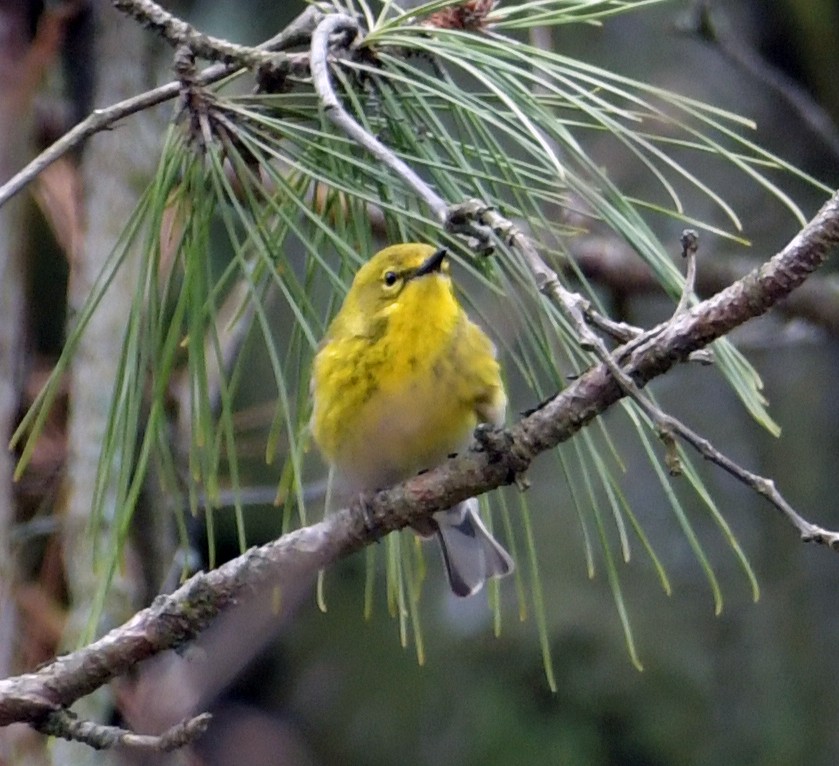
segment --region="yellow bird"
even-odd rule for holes
[[[478,422],[502,424],[507,403],[493,344],[483,331],[469,319],[455,295],[444,250],[417,243],[393,245],[377,253],[358,271],[342,306],[332,322],[314,362],[312,433],[321,451],[349,492],[360,492],[383,489],[443,462],[448,456],[466,447]],[[473,498],[433,515],[431,524],[416,531],[424,535],[437,534],[452,591],[459,596],[473,595],[490,577],[507,575],[513,568],[512,558],[487,530],[479,517],[477,500]]]

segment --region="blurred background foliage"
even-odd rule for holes
[[[709,465],[698,467],[752,563],[761,587],[761,600],[754,604],[749,583],[710,518],[694,512],[699,537],[721,582],[726,602],[718,617],[707,581],[668,508],[667,500],[626,421],[613,412],[605,417],[628,468],[621,486],[668,570],[674,595],[663,595],[651,563],[639,555],[620,570],[643,672],[632,666],[605,575],[589,579],[580,528],[550,457],[533,466],[530,494],[558,693],[548,692],[535,629],[503,611],[501,638],[492,637],[492,615],[480,601],[456,602],[434,578],[424,593],[425,666],[418,666],[412,649],[403,650],[384,604],[374,604],[369,620],[363,620],[364,556],[342,562],[325,582],[327,612],[320,612],[308,591],[273,605],[272,595],[219,626],[195,654],[158,662],[132,690],[135,709],[154,706],[209,705],[217,719],[195,755],[206,764],[604,764],[834,764],[839,758],[839,616],[834,608],[839,574],[836,553],[800,545],[793,531],[761,499]],[[710,4],[714,28],[703,27],[699,3],[677,0],[608,19],[602,27],[559,27],[550,34],[555,50],[742,114],[758,122],[755,141],[834,188],[839,184],[839,100],[833,75],[839,56],[839,4],[834,0],[734,0]],[[776,440],[755,424],[717,373],[694,367],[675,370],[652,386],[663,405],[749,469],[772,478],[800,513],[827,527],[838,527],[839,408],[831,386],[839,370],[837,337],[811,323],[775,315],[749,324],[731,338],[760,372],[782,438]],[[750,248],[704,233],[700,256],[717,262],[745,255],[765,259],[790,240],[797,226],[778,202],[721,164],[703,168],[703,178],[737,208]],[[301,3],[203,1],[177,4],[177,11],[207,33],[243,42],[258,42],[300,12]],[[41,253],[32,276],[32,336],[45,356],[54,355],[61,340],[61,291],[48,292],[63,280],[62,256],[51,253],[43,223],[36,223],[31,248]],[[274,412],[265,409],[266,359],[254,358],[240,392],[239,430],[253,435],[242,442],[246,464],[242,484],[277,485],[276,466],[264,467],[264,442]],[[645,327],[667,316],[673,303],[652,291],[641,292],[604,286],[600,295],[614,315]],[[649,175],[624,162],[613,141],[593,136],[585,147],[624,193],[639,198],[650,196]],[[251,544],[279,534],[283,520],[271,503],[247,507]],[[233,510],[224,508],[214,517],[220,559],[239,551]],[[808,216],[822,203],[824,193],[786,176],[783,186]],[[720,211],[698,194],[684,201],[690,216],[724,226]],[[662,216],[650,219],[662,242],[675,242],[684,224]],[[820,105],[833,124],[819,133],[815,105]],[[219,668],[219,655],[229,657],[230,675]],[[254,654],[240,671],[238,659]]]

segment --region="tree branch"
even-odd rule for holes
[[[97,109],[42,152],[0,187],[0,207],[32,181],[47,167],[97,133],[108,129],[120,120],[174,98],[180,94],[183,86],[180,80],[175,80],[102,109]],[[309,6],[284,30],[256,48],[243,50],[261,52],[268,51],[279,52],[308,41],[312,31],[323,15],[315,6]],[[232,75],[244,66],[242,59],[237,57],[235,64],[219,63],[206,68],[195,79],[191,85],[204,86],[212,84]],[[260,57],[256,63],[265,63]],[[225,58],[220,54],[214,58]]]
[[[0,724],[40,721],[157,653],[183,645],[202,631],[221,610],[264,582],[282,583],[318,570],[374,542],[393,530],[401,529],[459,501],[514,482],[537,455],[567,440],[626,394],[605,364],[601,362],[579,377],[563,391],[507,430],[487,430],[465,453],[428,472],[339,511],[319,523],[298,530],[248,552],[214,570],[194,576],[172,594],[158,597],[153,604],[91,645],[63,657],[32,673],[0,681]],[[801,284],[839,244],[839,192],[830,199],[810,223],[775,257],[724,291],[646,333],[615,352],[614,357],[639,388],[732,329],[765,312]],[[839,547],[839,535],[803,521],[798,527],[803,539]]]
[[[113,4],[116,9],[132,17],[144,27],[153,31],[173,47],[187,46],[196,57],[219,61],[223,63],[252,69],[271,61],[272,55],[264,49],[234,44],[226,40],[201,33],[189,24],[150,0],[113,0]]]
[[[332,86],[328,69],[328,59],[331,48],[332,35],[341,34],[348,35],[351,43],[359,33],[359,23],[351,16],[335,13],[327,16],[319,23],[312,37],[310,63],[313,86],[329,120],[378,160],[395,172],[428,206],[442,224],[448,216],[449,206],[418,174],[380,141],[365,130],[342,106]]]
[[[620,296],[629,296],[651,292],[662,292],[662,286],[650,269],[630,246],[615,236],[591,234],[572,239],[568,244],[569,257],[574,261],[585,276]],[[788,318],[801,318],[825,330],[835,336],[839,336],[839,284],[829,275],[815,275],[776,306],[776,310]],[[724,289],[760,265],[760,261],[753,257],[738,257],[728,253],[710,254],[703,252],[701,268],[697,270],[695,289],[699,297],[708,297]]]

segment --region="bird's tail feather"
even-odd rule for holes
[[[509,554],[489,533],[479,516],[477,499],[471,498],[446,511],[434,514],[434,519],[437,524],[437,535],[441,548],[450,587],[456,595],[463,597],[477,593],[488,579],[507,575],[514,569],[514,563]]]

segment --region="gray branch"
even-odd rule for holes
[[[349,35],[351,42],[359,32],[358,22],[351,17],[341,14],[330,14],[319,23],[312,37],[310,63],[313,85],[328,119],[380,162],[395,172],[413,192],[427,204],[436,218],[442,223],[448,218],[449,206],[418,174],[381,142],[369,133],[344,109],[333,88],[329,74],[329,60],[332,36],[338,34]]]
[[[180,748],[195,741],[206,731],[212,718],[208,712],[179,722],[160,735],[141,735],[115,726],[105,725],[79,719],[68,710],[62,709],[48,715],[35,725],[38,730],[47,735],[85,744],[95,749],[106,749],[120,746],[133,749],[166,752]]]
[[[176,80],[102,109],[97,109],[42,152],[0,187],[0,207],[37,177],[44,169],[97,133],[108,129],[120,120],[177,97],[181,92],[183,84]],[[310,6],[284,30],[256,48],[243,50],[260,52],[267,51],[278,52],[307,41],[322,14],[315,6]],[[195,86],[205,86],[219,81],[235,73],[246,64],[239,57],[235,63],[220,63],[207,67],[190,83]],[[264,63],[264,59],[258,58],[259,63]]]

